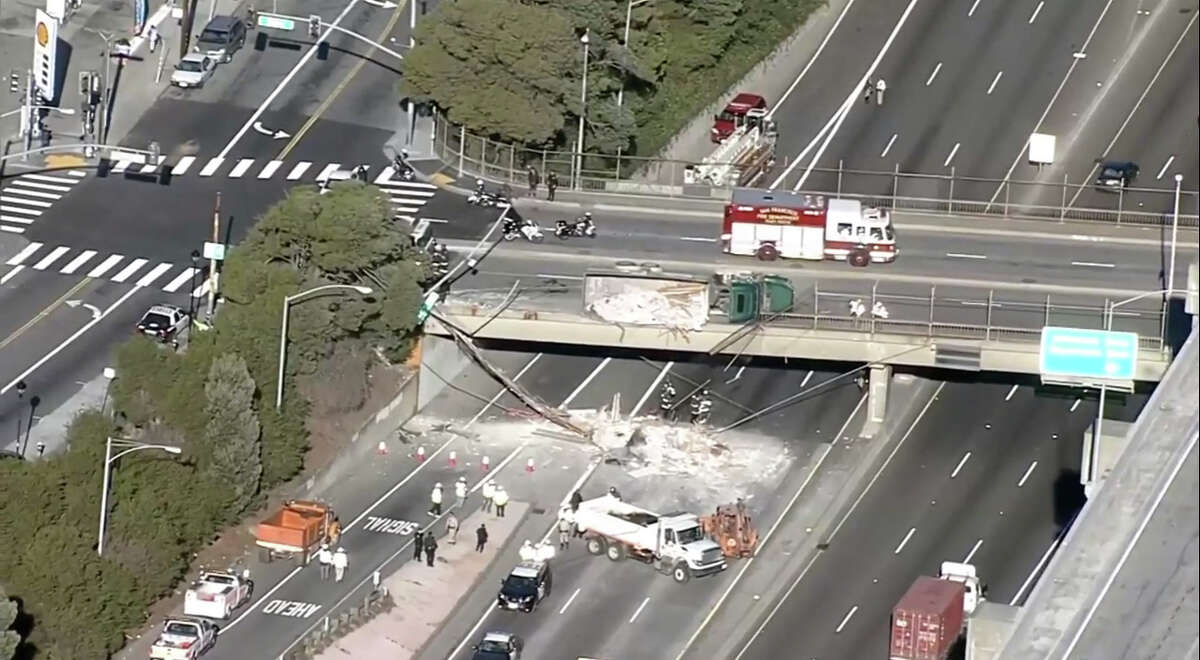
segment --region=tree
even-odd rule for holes
[[[263,470],[260,423],[254,409],[255,384],[247,370],[245,361],[237,355],[225,354],[213,360],[205,387],[208,422],[205,433],[212,459],[210,471],[228,486],[228,517],[233,520],[246,509],[258,493]]]
[[[20,635],[13,628],[19,613],[18,603],[14,600],[10,599],[2,585],[0,585],[0,660],[9,660],[14,657],[21,640]]]
[[[401,93],[420,100],[433,100],[454,121],[477,133],[499,136],[525,143],[542,143],[554,140],[565,125],[565,115],[578,104],[578,37],[569,15],[552,7],[523,4],[514,0],[463,0],[439,5],[437,19],[420,22],[414,34],[415,44],[405,61]]]

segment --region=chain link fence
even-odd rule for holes
[[[1062,222],[1069,220],[1156,226],[1171,225],[1175,217],[1175,189],[1134,187],[1102,190],[1089,180],[1047,182],[962,176],[951,167],[941,174],[901,172],[898,165],[888,172],[847,168],[840,163],[838,168],[812,168],[803,187],[806,192],[861,200],[868,204],[899,210],[946,215],[1035,219]],[[590,193],[610,193],[721,200],[729,200],[733,187],[683,184],[685,171],[700,163],[620,155],[584,154],[581,159],[572,151],[530,149],[471,134],[435,111],[433,138],[434,154],[460,175],[507,183],[517,190],[527,185],[527,168],[536,168],[545,182],[548,173],[555,173],[562,187]],[[1178,204],[1178,224],[1182,227],[1200,228],[1198,204],[1200,191],[1181,189]],[[766,181],[771,181],[790,164],[782,158]]]

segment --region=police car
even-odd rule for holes
[[[178,335],[187,327],[188,313],[176,305],[160,304],[153,306],[145,313],[136,326],[136,331],[162,342],[177,345],[178,341]]]
[[[520,660],[523,647],[523,639],[511,633],[495,631],[486,633],[477,645],[473,647],[474,652],[470,660]]]
[[[498,609],[517,610],[528,613],[533,611],[540,602],[551,593],[552,577],[548,562],[523,561],[514,567],[507,578],[501,580],[501,588],[497,598]]]

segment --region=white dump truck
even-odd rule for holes
[[[704,533],[698,516],[686,513],[662,515],[631,505],[611,495],[606,496],[581,502],[575,518],[579,530],[585,534],[586,547],[592,555],[606,554],[611,561],[618,561],[630,557],[651,565],[660,572],[671,575],[676,582],[683,583],[693,578],[724,571],[727,565],[720,546]]]
[[[152,660],[195,660],[215,644],[218,630],[214,624],[205,620],[180,618],[167,620],[160,635],[151,648],[149,656]]]
[[[240,576],[233,572],[224,573],[207,571],[201,573],[199,577],[188,589],[185,594],[184,615],[215,619],[228,619],[231,613],[250,600],[254,585],[249,579],[249,570]]]

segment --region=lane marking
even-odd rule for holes
[[[1095,613],[1102,603],[1116,579],[1161,503],[1170,487],[1174,482],[1179,472],[1197,444],[1198,435],[1193,432],[1191,439],[1186,450],[1180,454],[1169,477],[1159,490],[1149,510],[1145,515],[1134,535],[1128,542],[1117,564],[1111,572],[1097,597],[1093,601],[1062,657],[1069,657],[1087,629]]]
[[[946,256],[952,258],[970,259],[981,260],[986,260],[988,257],[985,255],[965,253],[946,253]]]
[[[1086,262],[1072,261],[1072,265],[1076,266],[1085,267],[1108,268],[1115,268],[1115,264],[1095,262]]]
[[[898,137],[898,133],[894,133],[889,140],[880,154],[880,158],[886,158],[886,157],[894,143]]]
[[[762,539],[754,555],[747,559],[721,596],[683,646],[675,660],[685,660],[690,657],[686,653],[703,632],[762,552],[766,544],[783,521],[790,513],[795,504],[819,471],[824,462],[866,401],[868,396],[864,394],[838,431],[831,443],[823,445],[823,452],[779,516]],[[734,660],[739,660],[751,646],[821,554],[820,552],[814,554],[805,568],[789,588],[782,599],[773,607],[766,618]]]
[[[277,169],[283,165],[283,160],[271,160],[256,177],[261,180],[270,178],[275,173]]]
[[[11,213],[15,213],[34,216],[36,217],[40,216],[44,213],[38,210],[21,207],[15,207],[7,205],[0,205],[0,211]]]
[[[311,162],[305,161],[301,161],[291,169],[285,180],[293,181],[299,179],[312,164]]]
[[[841,633],[852,617],[856,613],[859,608],[856,604],[850,609],[844,617],[836,628],[834,633]]]
[[[650,598],[646,597],[639,606],[633,614],[629,620],[629,623],[634,623],[640,614],[646,606],[650,600]]]
[[[6,262],[6,265],[13,266],[20,266],[28,258],[38,251],[45,244],[38,242],[32,242]]]
[[[1001,78],[1003,74],[1003,70],[999,70],[996,74],[988,88],[986,94],[991,95]]]
[[[564,614],[575,599],[579,594],[582,588],[576,588],[575,590],[562,607],[559,611],[559,615]],[[487,613],[490,614],[490,609]]]
[[[695,242],[715,243],[717,239],[710,237],[703,237],[681,236],[680,240]]]
[[[974,1],[970,8],[968,12],[968,17],[972,17],[976,10],[981,0],[974,0]]]
[[[508,390],[502,387],[488,402],[479,412],[469,420],[465,427],[468,429],[472,426],[489,410],[494,406],[496,402],[506,394]],[[543,353],[538,353],[520,370],[517,373],[513,379],[514,383],[542,357]]]
[[[108,257],[88,273],[87,277],[92,278],[97,278],[101,277],[124,259],[124,255],[114,254]]]
[[[314,57],[320,44],[327,40],[341,22],[354,8],[358,4],[358,0],[351,0],[337,17],[332,21],[317,40],[293,67],[282,79],[262,103],[252,114],[218,155],[219,158],[225,158],[238,142],[251,128],[255,122],[259,121],[262,115],[270,105],[296,75],[305,64]]]
[[[1019,481],[1017,485],[1018,489],[1019,488],[1023,487],[1028,479],[1034,471],[1038,464],[1038,461],[1034,460],[1029,466]]]
[[[17,275],[20,271],[24,270],[25,266],[19,265],[12,267],[12,269],[0,278],[0,285],[4,285]]]
[[[925,86],[930,86],[935,79],[939,72],[942,67],[942,62],[939,61],[934,68],[929,76],[926,81]]]
[[[612,357],[605,357],[579,384],[570,394],[558,407],[561,408],[567,408],[570,404],[586,387],[611,361]]]
[[[195,274],[199,272],[199,269],[195,268],[187,268],[174,279],[170,281],[167,285],[163,287],[163,290],[169,293],[174,293],[185,283],[189,281]]]
[[[902,541],[898,544],[894,551],[895,555],[901,554],[900,553],[915,533],[916,529],[917,528],[913,527],[907,533],[904,537]]]
[[[129,167],[132,163],[129,161],[122,160],[118,160],[111,168],[111,172],[119,174],[124,173]]]
[[[317,181],[321,181],[329,179],[334,172],[338,171],[341,165],[340,163],[328,163],[319,173],[316,178]]]
[[[951,480],[952,479],[956,478],[959,473],[968,461],[972,454],[972,451],[967,451],[960,460],[952,472],[950,476]]]
[[[975,554],[981,546],[983,542],[983,538],[979,538],[975,543],[971,550],[961,562],[964,563],[969,564]]]
[[[37,190],[42,190],[60,193],[67,193],[72,189],[73,185],[58,185],[26,180],[29,177],[20,177],[11,181],[10,186],[21,188],[29,188]],[[62,194],[53,198],[61,198]],[[23,192],[18,189],[13,192]],[[10,190],[14,189],[10,187]]]
[[[216,157],[209,160],[199,173],[199,176],[204,177],[211,177],[222,164],[225,158],[221,157]]]
[[[1072,404],[1069,410],[1069,412],[1074,412],[1079,406],[1081,402],[1081,398],[1076,398]]]
[[[29,180],[40,181],[57,184],[67,184],[61,187],[64,190],[70,190],[71,187],[78,182],[77,179],[47,175],[33,174],[20,175],[20,180]]]
[[[581,281],[585,279],[583,276],[567,275],[544,274],[540,273],[534,276],[541,279],[560,279],[577,281]]]
[[[956,143],[945,160],[943,164],[944,167],[948,167],[954,158],[958,151],[961,143],[956,142]]]
[[[99,315],[95,317],[21,373],[16,376],[12,381],[0,389],[0,395],[4,394],[30,375],[92,328],[135,294],[142,290],[137,287],[131,287],[128,291]],[[80,289],[90,279],[85,279],[75,286]]]
[[[6,202],[42,208],[50,208],[53,203],[28,198],[26,197],[16,197],[0,195],[0,202]]]
[[[148,287],[156,280],[173,267],[173,263],[163,262],[158,265],[148,272],[137,281],[136,286],[143,287]]]
[[[86,250],[69,262],[64,268],[59,271],[60,273],[69,275],[73,274],[88,261],[98,253],[93,250]]]
[[[742,365],[737,371],[734,376],[725,382],[725,384],[730,384],[739,380],[743,374],[747,366]]]
[[[73,286],[56,300],[48,305],[31,319],[0,342],[0,349],[2,349],[14,341],[28,330],[57,309],[62,304],[69,299],[86,284],[89,280],[85,278]],[[12,272],[15,273],[24,268],[23,266],[16,266]],[[1,390],[0,394],[4,394]]]
[[[252,166],[256,159],[248,158],[244,158],[239,160],[239,161],[229,173],[228,178],[236,179],[242,177],[248,169]]]
[[[1044,5],[1044,0],[1038,2],[1037,6],[1028,20],[1028,24],[1033,24],[1042,9]]]
[[[1061,543],[1066,531],[1066,527],[1064,530],[1057,535],[1031,571],[1010,602],[1009,606],[1016,606],[1026,589],[1030,587],[1036,577]]]
[[[1175,155],[1172,154],[1161,167],[1156,176],[1156,180],[1161,180],[1167,170],[1175,159]]]
[[[69,251],[69,248],[64,246],[59,246],[50,252],[49,254],[33,265],[33,269],[40,271],[46,270],[48,268],[56,261]]]
[[[630,417],[634,417],[638,416],[641,410],[653,392],[658,389],[660,384],[675,363],[674,361],[668,361],[662,368],[656,377],[648,387],[640,398],[635,406],[630,413]]]
[[[171,173],[174,176],[183,175],[188,171],[197,158],[198,157],[190,155],[182,157],[176,165],[172,168]]]
[[[128,264],[120,271],[110,279],[115,282],[123,283],[149,261],[138,257]]]
[[[1020,385],[1014,384],[1009,391],[1004,399],[1006,402],[1011,400],[1014,395],[1017,391]]]
[[[854,4],[855,0],[849,0],[812,56],[774,106],[768,111],[767,118],[771,119],[795,89],[809,70],[815,63],[825,47],[829,42],[845,17]]]

